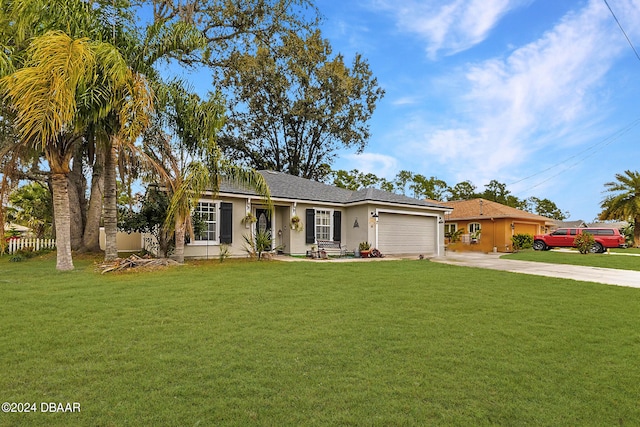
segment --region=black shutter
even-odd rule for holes
[[[220,208],[220,243],[225,244],[232,244],[233,214],[233,204],[231,203],[222,202]]]
[[[305,223],[306,243],[311,244],[315,243],[315,209],[306,209],[306,225]]]
[[[341,212],[339,211],[334,211],[333,218],[333,241],[338,242],[342,241],[341,240]]]

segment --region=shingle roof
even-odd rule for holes
[[[452,213],[446,217],[446,221],[486,218],[513,218],[543,221],[551,223],[553,221],[546,217],[527,212],[511,207],[495,202],[479,198],[475,199],[458,201],[450,201],[446,203],[453,208]]]
[[[429,202],[372,188],[355,191],[348,190],[280,172],[262,170],[258,172],[263,176],[269,187],[272,197],[276,198],[305,201],[312,201],[330,203],[349,204],[369,201],[445,209],[448,208],[441,204],[429,201]],[[220,193],[245,194],[255,195],[255,192],[224,182],[220,187]]]

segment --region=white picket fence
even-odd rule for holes
[[[32,250],[37,251],[43,249],[51,249],[55,248],[56,244],[55,239],[47,239],[25,238],[19,238],[17,239],[11,239],[7,242],[8,244],[8,253],[11,254],[23,249],[32,248]]]

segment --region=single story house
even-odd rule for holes
[[[553,225],[553,219],[527,212],[485,199],[480,198],[476,199],[445,202],[453,210],[445,216],[445,232],[450,235],[458,230],[463,230],[459,242],[451,242],[447,239],[447,248],[451,250],[467,250],[488,252],[492,251],[503,252],[508,252],[512,250],[511,236],[518,234],[545,234]]]
[[[555,231],[556,229],[563,228],[581,228],[588,227],[588,226],[583,220],[579,220],[565,221],[554,220],[553,222],[553,226],[551,227],[550,231]]]
[[[197,236],[185,246],[185,258],[213,258],[219,255],[221,245],[226,245],[231,256],[247,256],[244,236],[250,236],[257,230],[270,230],[274,241],[273,246],[286,254],[304,255],[321,241],[328,241],[351,252],[358,248],[360,242],[368,242],[386,255],[412,255],[437,256],[444,253],[444,214],[451,210],[441,204],[424,201],[372,188],[355,191],[340,188],[279,172],[269,171],[259,171],[269,185],[273,206],[272,210],[265,206],[264,201],[253,191],[223,182],[217,195],[205,192],[197,205],[196,212],[206,224],[206,231]],[[251,213],[257,221],[253,223],[242,220]]]
[[[31,228],[19,224],[9,223],[5,223],[3,227],[4,234],[14,234],[20,237],[28,237],[32,235]]]

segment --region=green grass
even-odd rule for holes
[[[606,254],[581,254],[577,251],[573,251],[569,252],[565,251],[560,252],[552,251],[540,251],[526,250],[516,253],[504,255],[500,258],[528,261],[544,262],[548,263],[577,265],[618,269],[640,271],[640,256],[630,256]],[[627,253],[636,253],[631,251],[629,252],[617,252],[622,254]],[[619,251],[627,251],[625,248]]]
[[[80,402],[80,414],[0,414],[1,425],[262,425],[266,426],[333,425],[640,425],[640,364],[640,290],[636,289],[522,275],[418,261],[394,261],[365,263],[263,262],[203,262],[156,272],[98,275],[89,261],[76,261],[75,272],[55,273],[53,259],[9,263],[6,257],[0,258],[0,367],[0,401],[19,402]]]
[[[611,253],[612,252],[619,253],[636,254],[640,254],[640,248],[634,248],[628,247],[630,248],[613,248],[609,249]]]

